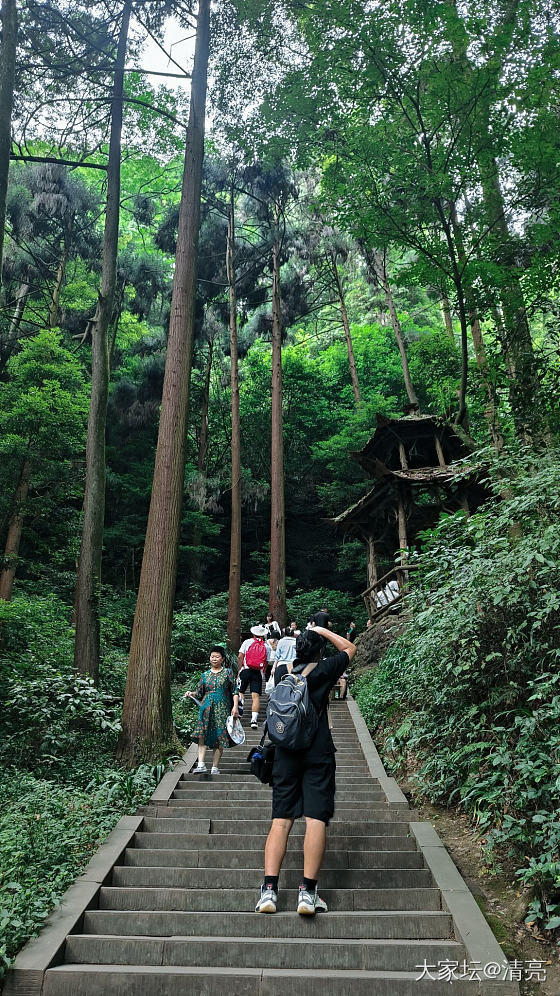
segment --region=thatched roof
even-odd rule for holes
[[[414,413],[395,419],[391,419],[381,415],[377,415],[377,426],[373,435],[361,449],[352,453],[353,458],[372,476],[380,476],[387,471],[401,470],[400,446],[404,448],[409,468],[414,471],[440,466],[436,449],[436,437],[441,446],[446,464],[454,462],[467,456],[471,451],[464,433],[459,433],[455,425],[432,415]]]

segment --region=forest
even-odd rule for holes
[[[2,0],[0,87],[0,740],[0,922],[0,965],[7,967],[121,815],[135,811],[188,741],[194,713],[181,697],[187,677],[199,674],[216,641],[235,656],[243,634],[270,609],[283,624],[328,604],[337,631],[366,628],[367,553],[362,538],[344,535],[332,522],[372,486],[354,455],[370,440],[378,420],[420,411],[451,427],[469,451],[463,470],[484,484],[485,498],[473,512],[446,511],[410,545],[378,560],[380,577],[406,557],[416,564],[399,636],[376,665],[362,670],[351,687],[389,771],[412,777],[419,797],[462,808],[483,837],[489,868],[510,867],[527,896],[526,923],[556,942],[560,925],[560,544],[560,323],[560,8],[556,0],[344,0]]]

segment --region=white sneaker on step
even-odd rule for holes
[[[220,773],[220,771],[218,767],[212,766],[211,770],[211,774],[214,775],[219,775]]]
[[[194,773],[203,773],[207,772],[207,767],[205,763],[201,763],[199,762],[194,770]]]

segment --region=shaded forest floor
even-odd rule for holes
[[[471,891],[508,959],[526,963],[530,961],[541,962],[546,970],[546,982],[523,981],[520,985],[521,996],[557,996],[560,992],[560,949],[558,945],[540,939],[533,934],[524,922],[525,911],[531,896],[528,890],[522,891],[514,877],[514,869],[503,866],[500,871],[491,872],[484,858],[482,841],[466,815],[457,809],[437,806],[416,799],[409,786],[399,782],[414,808],[418,810],[420,819],[431,823],[442,840]]]

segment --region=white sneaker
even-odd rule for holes
[[[312,893],[301,885],[299,889],[298,900],[297,913],[301,915],[314,916],[317,909],[317,890],[316,886]]]
[[[258,729],[258,723],[256,720],[252,720],[250,724],[250,727],[253,729]]]
[[[201,762],[199,762],[194,770],[194,773],[203,773],[207,772],[207,767],[205,763]]]
[[[212,766],[211,771],[211,775],[219,775],[220,773],[220,771],[218,767]]]
[[[272,889],[268,889],[264,883],[261,887],[261,896],[255,908],[255,913],[275,913],[277,908],[278,893]]]
[[[315,907],[316,912],[328,912],[328,907],[325,901],[317,894],[316,900]]]

